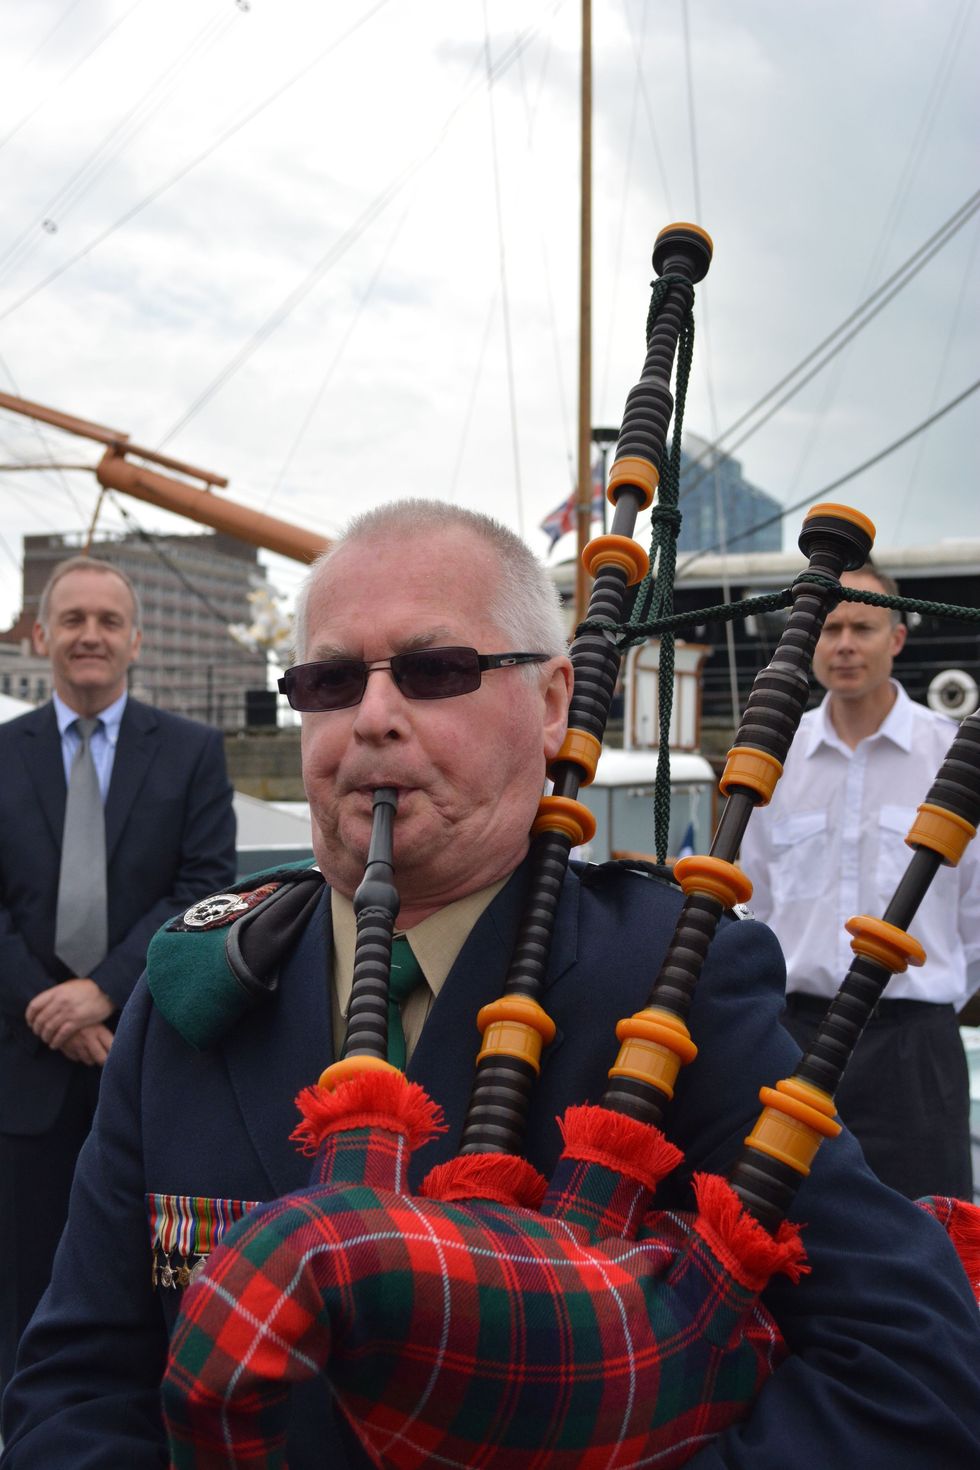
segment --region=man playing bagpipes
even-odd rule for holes
[[[4,1405],[5,1465],[14,1470],[75,1466],[135,1470],[166,1464],[159,1395],[168,1342],[188,1280],[228,1226],[256,1203],[306,1188],[310,1166],[289,1140],[297,1120],[293,1099],[341,1052],[352,950],[351,899],[366,867],[376,787],[397,792],[394,865],[410,953],[394,963],[418,984],[392,1021],[390,1053],[444,1110],[446,1128],[412,1158],[411,1183],[456,1156],[473,1082],[477,1011],[497,999],[522,918],[528,837],[546,773],[564,738],[571,675],[552,585],[522,543],[487,519],[437,503],[405,502],[359,520],[313,572],[303,597],[291,698],[303,708],[303,763],[319,871],[264,880],[196,907],[161,937],[113,1047],[95,1128],[82,1157],[52,1286],[32,1325]],[[825,1470],[832,1464],[942,1469],[973,1463],[980,1443],[980,1322],[964,1273],[937,1222],[875,1180],[846,1132],[822,1149],[795,1202],[810,1270],[797,1283],[777,1274],[763,1297],[789,1350],[744,1420],[701,1448],[689,1462],[700,1470]],[[570,1104],[601,1098],[615,1053],[615,1023],[644,1006],[682,905],[676,889],[642,872],[573,866],[561,881],[544,1001],[555,1028],[530,1099],[525,1156],[547,1176],[562,1147],[555,1118]],[[762,925],[725,915],[711,944],[689,1017],[699,1053],[678,1079],[667,1131],[685,1159],[658,1187],[658,1208],[690,1211],[692,1173],[728,1170],[758,1112],[758,1088],[790,1073],[799,1055],[779,1023],[785,973],[776,941]],[[292,1392],[287,1453],[291,1470],[370,1464],[333,1411],[325,1380],[317,1377]]]

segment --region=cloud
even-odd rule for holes
[[[482,5],[434,0],[421,16],[394,3],[344,8],[254,0],[250,11],[186,0],[162,8],[119,0],[77,8],[27,65],[65,8],[53,1],[19,9],[8,25],[0,139],[27,117],[0,155],[6,201],[0,255],[26,231],[20,265],[0,280],[0,354],[24,395],[113,426],[230,477],[232,496],[329,532],[355,510],[397,494],[435,494],[494,509],[545,552],[537,524],[568,489],[575,456],[578,334],[578,13],[575,5],[511,0],[492,6],[491,55],[499,62],[527,31],[526,43],[487,96]],[[698,194],[717,254],[699,294],[697,351],[686,422],[705,437],[732,422],[953,212],[972,188],[977,19],[965,6],[831,1],[818,7],[708,1],[690,11],[697,191],[681,16],[628,0],[594,14],[593,405],[595,422],[615,422],[642,363],[652,241],[670,214],[693,218]],[[974,377],[980,322],[965,283],[978,236],[971,224],[832,367],[737,453],[750,480],[786,499],[827,482],[898,436]],[[977,409],[969,402],[930,432],[920,470],[930,494],[913,485],[914,447],[849,486],[852,501],[880,521],[882,542],[948,534],[962,523],[974,452]],[[53,526],[81,529],[96,487],[77,478],[74,501],[48,477],[27,493],[4,491],[6,539]],[[39,215],[109,138],[104,170],[45,234]],[[5,319],[11,304],[185,168],[186,175]],[[5,419],[2,437],[21,457],[38,453],[34,433]],[[9,560],[0,561],[0,607],[15,612],[20,590]],[[132,507],[142,524],[176,526],[147,507]],[[143,125],[131,136],[117,130],[131,108]],[[58,449],[79,459],[91,449],[77,442]]]

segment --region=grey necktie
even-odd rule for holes
[[[107,951],[107,910],[104,809],[90,744],[91,736],[102,722],[96,718],[78,718],[73,724],[82,740],[70,770],[62,844],[55,933],[55,952],[75,976],[88,977]]]

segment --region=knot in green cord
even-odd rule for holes
[[[679,533],[683,517],[679,509],[673,506],[657,504],[651,509],[651,523],[654,528],[661,522],[670,528],[675,536]]]

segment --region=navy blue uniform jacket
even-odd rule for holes
[[[155,1011],[143,982],[127,1008],[105,1074],[99,1116],[81,1157],[68,1226],[49,1289],[25,1341],[20,1368],[5,1399],[6,1470],[159,1470],[164,1464],[157,1391],[179,1293],[152,1289],[146,1191],[260,1200],[306,1185],[310,1166],[287,1140],[297,1116],[292,1099],[333,1057],[328,991],[331,969],[330,909],[326,895],[281,973],[278,996],[249,1013],[208,1053],[194,1053]],[[980,1444],[980,1321],[963,1272],[940,1226],[872,1177],[847,1134],[824,1146],[797,1200],[813,1271],[797,1287],[780,1281],[766,1295],[794,1353],[767,1385],[747,1422],[702,1450],[692,1463],[700,1470],[825,1470],[839,1464],[870,1470],[944,1470],[976,1463]],[[558,1026],[533,1101],[527,1155],[547,1172],[560,1148],[555,1118],[569,1102],[598,1099],[615,1053],[614,1023],[645,1003],[680,907],[674,891],[641,875],[587,871],[566,878],[544,1004]],[[757,1088],[790,1073],[799,1053],[779,1024],[785,975],[776,941],[761,924],[724,920],[711,951],[690,1019],[699,1057],[683,1072],[667,1126],[687,1163],[663,1188],[658,1203],[684,1204],[690,1168],[726,1169],[758,1111]],[[498,995],[518,922],[526,872],[520,868],[475,926],[427,1021],[408,1072],[444,1106],[451,1130],[416,1157],[416,1175],[455,1151],[473,1077],[476,1009]],[[347,1461],[337,1439],[324,1386],[317,1382],[293,1394],[290,1470],[342,1470]]]
[[[197,899],[234,880],[235,827],[220,731],[150,707],[130,698],[125,705],[105,808],[109,950],[91,977],[122,1008],[143,970],[149,939],[165,920]],[[62,1104],[74,1064],[36,1039],[23,1018],[31,998],[71,974],[52,951],[67,786],[54,706],[49,704],[0,726],[0,1131],[30,1136],[50,1128]]]

